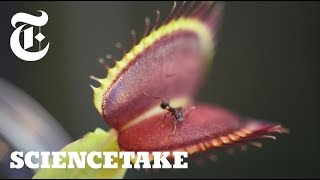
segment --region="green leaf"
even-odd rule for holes
[[[114,169],[108,168],[103,168],[95,169],[91,168],[86,164],[85,168],[45,168],[39,169],[37,173],[33,177],[34,179],[39,178],[118,178],[123,178],[126,172],[126,169],[122,169],[123,159],[116,159],[115,157],[114,162],[118,162],[118,168]],[[94,151],[115,151],[120,152],[119,146],[117,140],[117,132],[112,129],[106,132],[98,127],[94,132],[90,132],[85,135],[81,138],[67,145],[61,149],[61,152],[86,152],[88,153]],[[93,160],[97,163],[103,163],[103,158],[98,158]],[[66,158],[62,158],[62,162],[68,163],[69,161],[67,156]],[[52,164],[52,159],[50,159],[48,164]]]

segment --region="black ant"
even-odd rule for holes
[[[173,136],[175,134],[176,130],[176,121],[181,122],[184,120],[184,113],[186,110],[181,107],[171,107],[168,101],[164,101],[164,100],[158,97],[153,96],[149,95],[144,92],[142,93],[147,96],[152,97],[152,98],[161,100],[160,108],[161,107],[163,109],[168,111],[165,115],[163,119],[163,121],[161,127],[165,126],[164,125],[164,123],[168,114],[171,114],[174,126]],[[196,108],[194,107],[189,108],[192,110]],[[188,114],[189,115],[191,112],[188,113]]]

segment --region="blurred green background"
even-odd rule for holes
[[[319,169],[320,155],[319,87],[320,31],[320,3],[316,2],[227,2],[220,36],[220,40],[214,62],[197,98],[202,101],[219,104],[241,115],[280,122],[292,130],[289,135],[280,135],[277,141],[265,140],[263,149],[251,148],[245,152],[236,151],[234,155],[219,153],[218,162],[207,161],[202,165],[196,165],[190,160],[189,170],[164,170],[160,172],[148,172],[129,170],[125,177],[130,178],[236,178],[257,178],[320,177]],[[108,128],[94,107],[92,101],[92,91],[88,85],[95,83],[88,78],[90,74],[99,77],[105,77],[105,70],[97,61],[99,57],[104,57],[108,51],[119,59],[122,55],[113,45],[120,40],[128,50],[131,44],[130,29],[136,29],[138,35],[142,36],[144,28],[144,16],[155,19],[155,10],[160,10],[162,21],[172,6],[172,2],[0,2],[0,50],[1,54],[0,76],[19,87],[33,97],[59,121],[72,138],[77,139],[87,132],[92,131],[97,127]],[[38,15],[37,10],[44,10],[49,15],[49,21],[42,31],[50,43],[50,50],[43,60],[31,63],[20,60],[11,51],[9,41],[13,28],[10,22],[13,15],[18,12],[25,12]]]

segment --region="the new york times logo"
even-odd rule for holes
[[[45,38],[45,37],[41,32],[41,27],[45,25],[48,21],[48,14],[43,11],[39,10],[37,11],[41,13],[41,16],[35,16],[25,13],[18,13],[13,16],[11,20],[11,25],[15,28],[16,28],[12,34],[10,40],[10,45],[13,52],[17,57],[25,61],[35,61],[39,60],[44,57],[47,53],[49,48],[49,42],[42,50],[41,47],[41,43]],[[34,38],[38,41],[38,50],[33,52],[27,51],[34,46]],[[21,46],[20,39],[20,35],[23,34],[23,47]],[[38,33],[34,36],[34,27],[38,27]],[[16,27],[18,22],[23,23],[18,27]],[[27,26],[28,27],[28,28],[23,29],[23,28]],[[29,27],[27,25],[31,25],[31,27]]]

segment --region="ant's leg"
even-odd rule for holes
[[[166,119],[166,116],[171,112],[167,112],[164,117],[162,123],[161,127],[163,127]]]
[[[172,135],[174,136],[174,135],[176,131],[176,121],[173,117],[174,130]]]
[[[195,106],[193,106],[189,108],[187,113],[186,113],[185,117],[188,117],[195,108]],[[188,110],[184,110],[183,112],[187,111]]]

